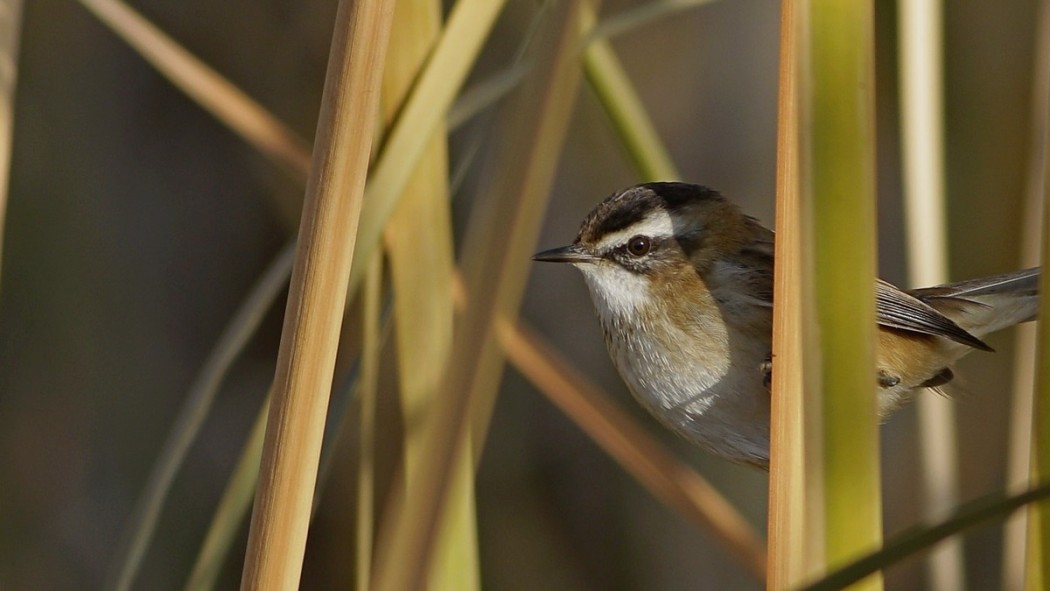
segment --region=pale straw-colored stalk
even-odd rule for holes
[[[451,287],[454,263],[451,213],[449,205],[448,159],[444,124],[438,124],[385,230],[385,242],[390,264],[396,324],[396,345],[403,426],[404,473],[400,483],[408,489],[417,486],[422,468],[430,452],[422,435],[428,422],[437,416],[432,410],[443,403],[438,393],[448,362],[452,341],[454,312]],[[469,591],[480,587],[474,502],[474,461],[468,447],[458,462],[444,516],[439,520],[436,555],[428,576],[427,588]],[[382,113],[388,128],[393,122],[427,58],[441,28],[441,5],[437,0],[398,3],[383,86]]]
[[[380,81],[393,12],[393,1],[379,0],[368,2],[339,2],[315,142],[311,172],[306,191],[299,242],[279,352],[276,376],[242,580],[242,589],[293,589],[298,587],[333,371],[374,128]]]
[[[1036,357],[1037,361],[1033,410],[1033,427],[1032,444],[1033,472],[1030,482],[1039,483],[1050,480],[1050,298],[1044,296],[1050,292],[1050,276],[1046,273],[1041,273],[1039,289],[1042,295],[1036,331]],[[1029,566],[1027,573],[1026,589],[1050,590],[1050,506],[1045,502],[1038,505],[1033,512],[1032,535],[1029,539]],[[1050,257],[1050,207],[1047,203],[1050,199],[1050,183],[1044,176],[1043,189],[1041,263],[1045,269]],[[1043,145],[1044,174],[1050,173],[1050,149]],[[1042,104],[1043,109],[1050,109],[1050,104]]]
[[[455,335],[452,360],[441,391],[442,404],[430,411],[436,416],[425,426],[424,445],[431,452],[416,486],[406,490],[404,501],[390,519],[385,544],[381,533],[375,585],[380,591],[419,589],[434,551],[435,529],[447,499],[456,465],[470,449],[471,422],[490,409],[503,363],[496,341],[495,324],[498,317],[517,314],[543,210],[574,101],[579,68],[576,52],[581,35],[579,2],[567,2],[551,6],[545,33],[537,38],[537,66],[508,107],[509,118],[485,178],[479,186],[483,205],[475,211],[464,244],[464,274],[469,304]]]
[[[392,215],[411,177],[404,171],[413,169],[429,145],[430,139],[440,126],[502,7],[505,0],[460,0],[452,8],[441,36],[429,57],[428,64],[414,84],[412,92],[401,109],[396,126],[385,138],[382,152],[370,174],[365,205],[361,218],[359,244],[354,256],[355,265],[366,259],[377,245],[388,220]],[[362,273],[353,270],[350,281],[351,294],[355,289]]]
[[[376,404],[378,392],[379,364],[381,344],[380,329],[382,282],[382,256],[377,253],[369,263],[363,287],[362,316],[363,322],[359,385],[360,409],[358,439],[358,470],[355,529],[355,588],[359,591],[369,591],[371,580],[372,551],[374,532],[375,478],[375,464]]]
[[[808,56],[803,62],[801,95],[807,124],[801,170],[803,224],[812,223],[812,280],[819,358],[803,359],[818,371],[820,385],[812,391],[819,396],[821,419],[825,552],[826,564],[833,569],[881,545],[881,529],[878,418],[874,384],[875,312],[874,286],[876,249],[875,244],[874,25],[871,1],[844,3],[834,0],[810,0],[809,5]],[[881,576],[868,577],[858,588],[881,589]]]
[[[1032,76],[1029,152],[1022,220],[1020,268],[1038,265],[1040,257],[1040,235],[1047,169],[1046,158],[1050,108],[1050,2],[1043,0],[1038,3]],[[1016,328],[1007,471],[1007,488],[1012,492],[1020,492],[1030,486],[1030,474],[1032,470],[1032,448],[1033,394],[1035,386],[1036,362],[1035,344],[1036,326],[1024,323]],[[1031,519],[1039,507],[1033,506],[1012,516],[1004,525],[1002,589],[1019,590],[1025,587],[1026,572],[1029,567],[1038,568],[1038,542],[1035,536],[1029,536]]]
[[[905,0],[898,2],[899,56],[902,153],[906,237],[910,286],[925,286],[943,283],[948,279],[947,233],[944,154],[943,57],[942,13],[940,0]],[[959,503],[958,448],[956,434],[955,408],[952,399],[931,394],[919,396],[917,402],[918,427],[923,492],[922,501],[923,516],[929,520],[940,520]],[[932,553],[927,562],[931,589],[938,591],[965,591],[962,539],[948,539]]]
[[[807,299],[803,281],[803,233],[807,228],[803,223],[800,190],[800,150],[799,73],[800,43],[804,42],[805,23],[802,2],[786,0],[781,5],[780,51],[778,112],[776,231],[774,281],[773,353],[774,369],[772,376],[768,544],[768,570],[767,589],[777,590],[795,587],[816,572],[813,536],[807,534],[807,522],[811,525],[810,531],[819,530],[819,524],[807,520],[806,425],[804,421],[806,354],[803,323],[812,318],[812,309],[804,316]]]
[[[15,93],[18,70],[18,60],[21,31],[22,0],[8,0],[0,5],[0,256],[4,242],[4,231],[8,198],[14,116]]]

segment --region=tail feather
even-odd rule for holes
[[[1032,268],[1005,274],[913,290],[909,293],[935,308],[967,331],[979,337],[1019,323],[1034,320],[1038,311],[1040,268]]]

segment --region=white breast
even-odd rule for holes
[[[750,349],[732,340],[723,319],[715,312],[709,315],[698,314],[691,327],[677,327],[654,313],[647,279],[612,264],[599,263],[578,265],[583,272],[604,331],[610,354],[620,374],[637,400],[665,425],[689,440],[735,461],[763,464],[768,462],[769,401],[761,367],[767,352]]]

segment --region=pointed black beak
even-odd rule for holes
[[[547,250],[536,254],[532,257],[534,261],[567,263],[586,263],[593,262],[599,258],[586,252],[577,244]]]

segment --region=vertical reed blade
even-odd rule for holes
[[[536,68],[505,112],[507,127],[500,135],[497,150],[480,185],[484,210],[474,211],[464,247],[468,306],[455,336],[451,364],[442,388],[442,405],[431,410],[435,417],[427,422],[423,440],[431,458],[424,464],[418,485],[406,490],[402,509],[390,522],[388,551],[378,559],[376,587],[381,590],[420,589],[435,545],[435,528],[459,462],[470,450],[470,432],[476,440],[485,429],[503,363],[496,341],[495,322],[502,316],[516,316],[545,203],[578,84],[580,24],[580,7],[578,1],[551,5],[546,31],[534,46],[542,52],[536,58]]]
[[[904,186],[905,221],[910,286],[924,286],[945,283],[948,277],[943,88],[942,12],[940,0],[918,0],[899,3],[898,22],[902,151]],[[940,519],[959,503],[959,463],[954,402],[944,396],[917,396],[918,432],[921,463],[923,513],[928,520]],[[955,538],[939,546],[927,560],[931,589],[935,591],[965,591],[965,574],[962,540]]]
[[[360,420],[358,457],[357,505],[355,531],[355,586],[358,591],[367,591],[370,587],[374,522],[375,466],[376,403],[379,375],[379,361],[381,345],[380,330],[382,285],[382,256],[377,253],[369,263],[363,290],[363,321],[360,372]]]
[[[768,589],[783,589],[797,586],[807,577],[806,502],[806,435],[804,431],[804,360],[806,356],[803,339],[805,301],[802,272],[805,266],[802,249],[804,225],[802,221],[799,189],[799,141],[798,66],[801,25],[800,2],[788,0],[781,4],[780,72],[779,77],[776,236],[774,278],[773,373],[771,403],[771,446],[768,538]]]
[[[0,13],[0,254],[2,254],[4,231],[8,197],[14,115],[15,90],[18,71],[18,58],[22,24],[21,20],[22,0],[8,0]]]
[[[827,565],[833,568],[881,545],[881,524],[878,424],[874,377],[875,303],[874,299],[875,251],[874,21],[871,1],[843,4],[834,0],[810,0],[809,5],[808,53],[801,91],[808,123],[802,165],[805,224],[812,223],[813,301],[820,351],[819,357],[804,360],[819,374],[819,387],[806,389],[820,396],[820,403],[807,408],[821,409],[825,549]],[[881,589],[881,578],[873,575],[860,585],[866,589]]]
[[[382,150],[369,176],[365,204],[361,216],[359,242],[350,279],[350,293],[354,292],[363,274],[358,263],[365,261],[379,242],[387,222],[396,208],[410,177],[404,171],[413,169],[427,148],[431,137],[442,124],[449,108],[465,79],[506,0],[460,0],[453,7],[437,44],[433,49],[425,69],[414,83],[411,95],[400,109],[396,126],[385,138]]]
[[[448,363],[453,325],[452,279],[454,264],[451,216],[448,189],[448,160],[444,125],[438,125],[384,232],[390,263],[396,323],[396,339],[404,433],[404,487],[411,489],[419,484],[420,472],[430,453],[422,436],[428,421],[437,416],[430,410],[443,403],[439,396],[440,383]],[[479,589],[480,573],[478,562],[473,488],[474,462],[469,453],[457,462],[448,504],[441,509],[447,514],[440,518],[436,554],[427,587],[431,589]],[[435,0],[397,4],[386,72],[384,76],[382,110],[387,126],[394,120],[441,31],[441,4]]]
[[[307,186],[300,238],[278,358],[274,392],[242,580],[242,588],[296,588],[299,583],[337,345],[345,301],[378,102],[378,92],[393,10],[393,1],[368,2],[340,1],[318,124],[311,176]]]
[[[1043,296],[1041,300],[1036,335],[1036,353],[1037,365],[1032,444],[1034,474],[1030,481],[1036,483],[1050,481],[1050,298]],[[1031,589],[1050,589],[1050,503],[1042,502],[1034,510],[1033,534],[1029,539],[1032,546],[1029,550],[1031,557],[1027,585]],[[1050,258],[1050,182],[1045,182],[1044,187],[1041,257],[1042,264],[1045,268]],[[1050,277],[1044,272],[1040,279],[1040,294],[1050,293]],[[1044,157],[1050,163],[1050,153],[1044,143]],[[1050,165],[1046,164],[1044,171],[1050,171]]]
[[[1032,96],[1031,135],[1023,218],[1021,268],[1032,267],[1044,259],[1042,242],[1045,231],[1044,212],[1050,168],[1047,161],[1050,120],[1050,1],[1040,0],[1037,10],[1036,41],[1032,78]],[[1015,493],[1036,483],[1042,473],[1035,464],[1035,412],[1036,377],[1040,363],[1036,351],[1038,326],[1022,325],[1017,328],[1010,426],[1009,459],[1007,470],[1008,487]],[[1013,516],[1004,529],[1002,589],[1036,589],[1041,578],[1042,560],[1039,514],[1044,511],[1045,504],[1032,506],[1026,511]]]

